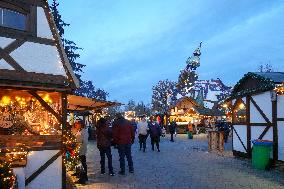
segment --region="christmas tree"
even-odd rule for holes
[[[181,70],[179,77],[178,82],[176,87],[178,92],[183,96],[190,94],[192,92],[194,85],[198,78],[198,76],[196,72],[196,70],[200,65],[200,60],[201,50],[200,52],[202,41],[199,46],[194,52],[192,56],[187,59],[186,64],[187,64],[185,69]]]
[[[8,189],[13,188],[13,187],[15,183],[16,179],[15,175],[14,175],[9,163],[1,161],[0,162],[0,188],[3,189]]]

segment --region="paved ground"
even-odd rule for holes
[[[127,173],[126,176],[117,175],[113,177],[106,175],[100,175],[99,155],[94,142],[90,142],[89,147],[88,160],[89,180],[88,184],[84,186],[78,185],[79,189],[91,188],[98,189],[187,189],[191,188],[196,189],[221,189],[225,188],[234,189],[247,188],[254,189],[270,188],[268,189],[284,188],[284,172],[280,172],[275,170],[271,171],[260,171],[252,169],[249,161],[237,159],[229,156],[219,156],[215,154],[207,152],[207,143],[206,139],[202,138],[191,140],[186,139],[185,135],[181,135],[176,138],[176,142],[171,143],[168,138],[161,139],[161,153],[151,151],[149,142],[148,149],[146,153],[139,151],[137,141],[133,148],[133,154],[135,173],[131,174]],[[115,171],[119,172],[118,156],[117,151],[113,149],[113,160]]]

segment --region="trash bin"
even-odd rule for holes
[[[273,142],[272,141],[262,140],[254,140],[253,142],[252,159],[252,164],[253,168],[259,169],[264,171],[269,164],[271,151],[272,151]]]
[[[193,135],[192,132],[188,131],[187,130],[188,139],[193,139]]]

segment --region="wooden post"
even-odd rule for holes
[[[208,151],[212,151],[212,131],[209,131],[208,134]]]
[[[66,134],[67,126],[67,95],[66,93],[62,93],[62,150],[65,150],[65,146],[63,142],[64,138],[63,136]],[[62,189],[66,189],[66,167],[64,163],[64,154],[63,152],[62,159]]]
[[[273,158],[274,164],[278,159],[278,131],[277,114],[277,100],[273,100],[275,101],[272,101],[272,118],[273,134]]]
[[[224,132],[218,132],[218,151],[220,152],[224,152]]]
[[[247,150],[248,156],[250,159],[252,154],[251,141],[251,131],[250,116],[250,96],[247,96],[246,99],[246,117],[247,133]]]

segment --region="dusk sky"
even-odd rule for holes
[[[94,81],[96,87],[102,88],[109,92],[109,100],[116,100],[125,103],[130,99],[151,103],[152,87],[160,80],[168,79],[177,81],[180,70],[184,68],[186,60],[192,53],[202,40],[203,42],[201,60],[201,65],[198,69],[199,79],[206,79],[219,78],[226,84],[232,86],[248,71],[257,71],[258,65],[270,62],[276,71],[284,71],[284,0],[278,0],[169,0],[86,0],[82,1],[74,0],[60,0],[60,11],[64,20],[72,25],[66,29],[66,37],[74,41],[82,48],[80,63],[87,65],[84,71],[83,78]]]

